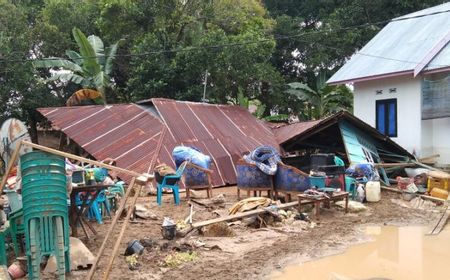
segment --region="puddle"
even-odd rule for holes
[[[435,279],[450,279],[449,273],[450,259],[450,229],[449,225],[438,236],[426,236],[427,228],[421,227],[366,227],[367,234],[373,237],[374,241],[350,247],[345,253],[301,264],[288,267],[280,273],[273,274],[271,279],[276,280],[329,280],[382,279],[408,280]]]

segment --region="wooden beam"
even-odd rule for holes
[[[436,224],[428,234],[429,235],[436,235],[440,233],[447,223],[447,221],[450,216],[450,209],[448,205],[447,206],[445,211],[437,221]]]
[[[88,163],[108,169],[132,176],[133,177],[139,177],[143,175],[139,173],[122,168],[110,165],[97,161],[88,159],[68,153],[57,150],[51,148],[36,144],[26,141],[22,141],[22,144],[25,145],[32,147],[32,148],[41,150],[50,153],[68,158],[80,161],[81,162]],[[152,179],[154,175],[148,175],[147,177]]]
[[[400,162],[398,163],[375,163],[374,166],[377,167],[410,167],[416,166],[416,164],[415,163],[407,162]]]
[[[194,223],[192,224],[192,228],[197,228],[205,226],[216,223],[238,219],[254,215],[262,214],[263,213],[273,209],[273,207],[269,206],[269,207],[258,209],[248,211],[244,212],[217,218],[200,222]],[[283,209],[298,206],[298,201],[294,202],[292,202],[275,206],[277,210],[278,209]]]
[[[424,199],[442,203],[446,201],[446,200],[439,198],[434,197],[425,195],[417,195],[420,197]],[[384,186],[381,186],[381,189],[390,191],[399,193],[403,193],[404,192],[398,189]]]

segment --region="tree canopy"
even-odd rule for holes
[[[441,0],[349,0],[343,1],[321,0],[217,0],[213,1],[195,0],[28,0],[0,0],[0,118],[16,116],[33,125],[40,119],[34,108],[64,104],[72,94],[83,87],[102,89],[110,84],[92,82],[68,83],[59,79],[47,80],[51,75],[49,68],[35,68],[31,62],[53,57],[65,58],[52,66],[67,68],[71,60],[72,75],[77,66],[82,68],[88,64],[77,64],[73,50],[79,49],[80,40],[74,40],[72,30],[79,30],[79,34],[92,35],[91,39],[101,38],[105,45],[112,46],[122,39],[114,59],[106,69],[105,60],[97,61],[104,73],[100,75],[104,82],[114,83],[107,92],[108,102],[131,102],[154,97],[162,97],[198,101],[202,100],[204,95],[209,102],[239,104],[239,100],[257,100],[265,111],[257,113],[262,117],[277,114],[297,115],[302,118],[320,118],[328,109],[319,114],[309,113],[314,100],[314,93],[333,92],[346,98],[334,99],[331,107],[351,109],[351,94],[341,88],[317,87],[317,82],[322,72],[331,75],[357,50],[365,44],[392,18],[441,3]],[[96,49],[94,60],[102,56]]]

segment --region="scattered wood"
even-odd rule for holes
[[[434,197],[426,195],[417,195],[420,197],[424,199],[442,203],[446,201],[446,200],[439,198]],[[403,191],[395,188],[383,186],[381,186],[381,189],[390,191],[399,193],[403,193]]]
[[[436,224],[428,234],[429,235],[436,235],[440,233],[446,224],[450,215],[450,208],[448,204],[448,202],[446,208],[446,209],[442,216],[438,219]]]
[[[421,157],[418,161],[424,164],[434,164],[436,163],[436,159],[440,157],[440,155],[439,154],[435,154],[433,155],[422,158]]]
[[[192,225],[193,228],[197,228],[220,222],[229,221],[242,218],[260,214],[268,211],[272,210],[272,206],[268,207],[249,211],[226,216],[213,219],[205,221],[194,223]],[[294,201],[296,202],[292,202],[274,206],[278,209],[284,209],[293,207],[298,206],[298,201]]]
[[[409,167],[413,167],[417,165],[415,163],[407,162],[399,162],[397,163],[375,163],[374,166],[377,167]]]
[[[135,178],[133,177],[129,186],[128,187],[124,197],[121,199],[121,203],[118,210],[115,214],[112,222],[108,230],[101,246],[97,254],[94,262],[92,266],[86,279],[91,280],[93,277],[99,261],[102,255],[107,243],[109,238],[113,231],[116,224],[121,216],[126,204],[126,202],[131,192],[131,191],[134,187],[135,182]],[[134,212],[132,211],[127,211],[130,212]]]

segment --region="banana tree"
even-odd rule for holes
[[[291,95],[304,104],[307,111],[307,117],[310,119],[318,119],[325,117],[343,109],[351,111],[353,100],[352,92],[348,87],[343,85],[338,86],[326,85],[326,78],[325,74],[321,73],[316,77],[315,90],[306,84],[297,82],[289,83],[288,88],[286,92]]]
[[[106,104],[106,98],[105,93],[106,89],[111,87],[112,83],[111,75],[113,62],[117,52],[119,41],[107,48],[104,48],[104,44],[100,38],[94,35],[86,36],[77,28],[73,28],[72,33],[75,40],[79,48],[79,52],[67,49],[66,54],[69,59],[59,58],[54,57],[35,61],[34,64],[36,68],[48,68],[57,70],[45,81],[54,81],[58,80],[68,82],[72,82],[81,85],[82,88],[89,89],[96,89],[101,95],[101,102]]]

